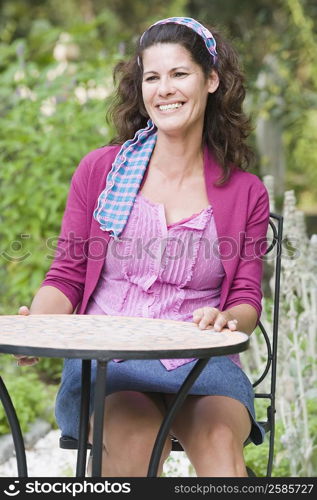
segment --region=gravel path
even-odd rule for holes
[[[32,449],[26,450],[29,477],[72,477],[75,475],[76,463],[76,450],[65,450],[59,448],[59,444],[60,430],[51,430],[42,438],[38,440]],[[195,476],[186,455],[182,452],[172,452],[169,458],[165,464],[163,472],[165,476],[172,477],[184,477]],[[16,459],[13,457],[7,461],[0,465],[0,477],[17,477]]]

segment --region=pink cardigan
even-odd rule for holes
[[[261,312],[261,303],[262,295],[261,286],[263,262],[261,258],[267,247],[266,237],[269,217],[269,202],[267,190],[259,178],[253,174],[235,168],[227,184],[220,186],[213,185],[222,172],[209,150],[205,147],[204,156],[204,173],[208,198],[213,210],[220,247],[220,255],[226,275],[221,286],[220,309],[224,310],[240,304],[249,304],[255,308],[259,319]],[[109,171],[120,146],[106,146],[90,152],[81,161],[73,175],[55,256],[51,266],[41,286],[49,285],[58,288],[70,301],[78,314],[84,314],[89,300],[98,282],[102,269],[110,235],[106,232],[102,231],[93,216],[99,194],[104,189]]]

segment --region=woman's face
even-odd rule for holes
[[[192,131],[198,131],[202,134],[205,111],[208,95],[216,90],[219,84],[218,74],[213,70],[210,76],[206,79],[201,67],[193,61],[190,54],[182,45],[173,43],[163,43],[154,45],[144,50],[143,55],[143,67],[142,94],[145,107],[149,116],[157,127],[159,132],[170,134],[187,134]]]

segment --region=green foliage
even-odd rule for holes
[[[62,370],[63,366],[63,360],[59,358],[41,358],[37,364],[32,367],[36,372],[38,377],[42,382],[47,384],[54,385],[59,384],[61,377]]]
[[[0,132],[0,159],[1,163],[0,180],[1,189],[0,208],[1,217],[0,232],[1,249],[0,258],[5,277],[2,287],[2,312],[15,314],[19,305],[29,304],[51,263],[59,231],[71,177],[81,158],[90,151],[107,143],[112,131],[105,121],[107,94],[112,91],[111,69],[113,65],[112,55],[97,51],[92,59],[88,50],[89,61],[80,55],[80,46],[69,37],[57,36],[56,28],[44,32],[36,30],[36,43],[43,48],[37,60],[32,53],[34,31],[30,40],[18,40],[10,46],[0,45],[2,87],[0,89],[0,112],[2,124]],[[77,25],[76,40],[86,37],[86,31]],[[59,55],[59,61],[54,61],[52,54],[54,47]],[[73,60],[63,60],[64,55]]]
[[[35,371],[30,367],[17,367],[11,356],[7,356],[1,355],[1,375],[7,388],[18,416],[22,432],[26,432],[30,429],[30,424],[38,418],[42,418],[49,422],[54,426],[55,424],[53,406],[56,391],[56,387],[47,385],[40,381]],[[7,418],[2,405],[0,405],[0,435],[8,433],[9,429]],[[22,370],[23,376],[20,375]]]
[[[297,196],[302,192],[304,196],[302,203],[303,208],[309,208],[317,198],[317,149],[314,145],[316,140],[317,118],[317,109],[309,109],[304,111],[299,118],[295,121],[292,128],[285,132],[285,139],[286,143],[289,147],[289,160],[293,166],[289,174],[290,184]],[[317,106],[317,96],[316,99],[316,108]]]
[[[281,421],[277,416],[276,422],[275,437],[274,456],[272,474],[273,477],[291,477],[290,465],[289,461],[288,450],[283,443],[283,436],[286,430],[285,430]],[[246,447],[244,453],[246,463],[255,473],[257,477],[265,477],[267,465],[269,445],[269,436],[266,435],[264,443],[258,446],[251,444]],[[317,436],[317,423],[316,404],[315,400],[311,399],[307,403],[309,419],[309,428],[311,436]],[[315,465],[315,470],[317,470],[317,442],[313,451],[313,456],[311,460]],[[303,470],[300,476],[306,476],[305,471]]]
[[[264,443],[258,446],[251,444],[246,447],[244,453],[246,464],[253,470],[257,477],[266,477],[269,448],[269,436],[266,435]],[[289,463],[281,442],[281,437],[283,433],[283,428],[281,422],[277,420],[275,434],[275,449],[272,474],[273,477],[289,477],[290,475]]]

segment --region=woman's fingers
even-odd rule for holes
[[[23,356],[22,355],[19,359],[18,356],[14,356],[17,358],[17,365],[20,366],[31,366],[35,364],[39,361],[39,358],[35,357]]]
[[[237,319],[231,319],[233,320],[229,320],[227,324],[229,329],[233,331],[236,330],[237,330],[237,323],[238,323]]]
[[[13,355],[14,357],[17,361],[17,365],[20,366],[30,366],[36,364],[39,360],[39,358],[31,356],[21,355],[16,354],[18,355]]]
[[[17,365],[20,366],[30,366],[36,364],[39,360],[39,358],[37,357],[22,355],[14,355],[14,357],[17,361]],[[21,306],[18,311],[19,316],[20,315],[30,315],[29,307],[25,306]]]
[[[18,311],[18,314],[25,315],[29,315],[30,313],[29,308],[26,306],[21,306]]]
[[[193,321],[197,324],[200,329],[205,329],[209,326],[213,326],[214,330],[219,331],[226,327],[233,331],[237,329],[237,320],[232,317],[229,312],[220,312],[219,309],[210,307],[205,307],[198,309],[193,312]]]
[[[203,308],[199,308],[201,309],[197,309],[193,311],[193,322],[198,323],[199,323],[203,316]]]
[[[213,325],[219,311],[218,309],[210,307],[203,307],[205,308],[197,309],[193,314],[193,319],[195,323],[197,323],[200,329],[205,329],[208,325]]]
[[[219,313],[219,314],[216,319],[214,324],[214,328],[216,331],[220,331],[224,328],[227,327],[231,330],[236,330],[237,328],[237,320],[232,318],[228,313],[224,312],[223,313]]]

